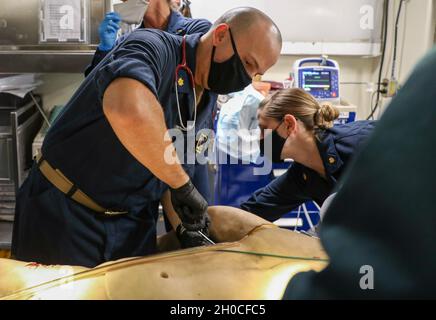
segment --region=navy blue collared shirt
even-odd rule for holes
[[[181,36],[190,34],[201,33],[206,33],[210,28],[212,24],[208,20],[204,19],[194,19],[185,17],[177,11],[171,11],[167,27],[164,31],[173,34]],[[110,51],[102,51],[97,48],[93,58],[92,62],[86,69],[84,73],[86,77],[104,58]],[[121,42],[125,40],[129,34],[129,33],[123,35],[116,40],[115,45],[116,46]],[[144,28],[143,23],[137,28],[139,29]]]
[[[375,121],[358,121],[345,124],[340,124],[326,130],[322,130],[318,133],[317,146],[325,168],[326,179],[313,170],[297,162],[292,163],[286,172],[265,187],[254,192],[248,200],[241,204],[241,208],[245,210],[256,214],[270,221],[274,221],[280,218],[284,214],[294,209],[305,202],[311,200],[321,205],[324,201],[332,192],[347,165],[350,161],[352,157],[366,140],[374,128]]]
[[[127,210],[132,214],[138,213],[152,201],[160,200],[167,186],[156,177],[130,154],[118,139],[103,112],[102,99],[105,90],[113,80],[119,77],[128,77],[141,82],[154,94],[162,106],[167,128],[175,128],[179,123],[176,99],[174,71],[182,58],[182,38],[159,30],[151,29],[138,29],[133,32],[107,55],[101,63],[88,76],[67,104],[55,123],[50,129],[42,147],[43,155],[53,167],[60,169],[71,181],[103,207],[117,210]],[[206,90],[199,103],[196,127],[196,131],[209,127],[212,121],[214,103],[210,103],[211,96]],[[202,34],[186,35],[186,46],[187,64],[195,75],[196,49]],[[180,93],[179,99],[193,101],[192,90]],[[183,165],[186,172],[192,177],[195,165]],[[187,109],[182,103],[182,108]],[[188,99],[183,98],[188,95]]]

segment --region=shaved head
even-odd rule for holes
[[[271,18],[261,11],[255,8],[249,7],[238,7],[230,10],[226,12],[219,18],[215,22],[212,28],[217,26],[223,23],[227,24],[233,30],[237,33],[243,33],[252,31],[255,28],[261,26],[264,30],[268,30],[272,36],[274,36],[276,41],[281,47],[282,43],[282,38],[281,33],[278,27]]]
[[[209,89],[209,70],[212,63],[222,63],[231,59],[235,54],[245,70],[247,76],[252,78],[263,74],[276,63],[280,55],[282,47],[282,39],[280,31],[276,24],[264,13],[257,9],[249,7],[239,7],[228,11],[221,16],[207,33],[203,35],[197,50],[197,60],[198,72],[196,72],[196,83],[205,88]]]

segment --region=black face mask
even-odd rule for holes
[[[219,94],[228,94],[228,93],[240,91],[246,87],[252,82],[252,78],[247,73],[237,51],[233,37],[230,28],[229,30],[230,36],[234,54],[232,57],[225,61],[220,63],[215,62],[214,59],[216,47],[213,47],[208,82],[209,89],[213,92]]]
[[[267,155],[267,156],[271,162],[276,163],[281,163],[285,161],[281,159],[281,154],[285,143],[287,139],[282,137],[277,133],[277,129],[272,131],[271,135],[272,150],[271,155]],[[259,144],[260,146],[260,152],[261,156],[264,156],[265,149],[264,148],[264,143],[265,139],[261,139]]]

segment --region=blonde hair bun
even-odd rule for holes
[[[329,102],[321,102],[320,106],[315,115],[315,125],[319,128],[323,129],[327,129],[333,127],[333,121],[339,117],[339,110]]]
[[[339,117],[339,113],[338,109],[328,102],[323,102],[319,103],[311,94],[300,88],[288,88],[286,89],[278,90],[269,96],[259,104],[259,109],[263,110],[265,116],[281,122],[286,114],[290,114],[302,122],[307,130],[314,131],[318,129],[327,129],[333,127],[333,121]]]

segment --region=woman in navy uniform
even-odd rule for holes
[[[262,132],[261,141],[261,150],[265,149],[262,145],[268,146],[267,141],[271,141],[271,152],[265,151],[266,155],[274,162],[280,162],[284,159],[293,159],[294,161],[285,173],[263,188],[254,192],[248,200],[240,205],[242,209],[256,214],[270,221],[275,221],[283,215],[307,201],[312,200],[321,206],[325,199],[331,194],[343,172],[353,155],[367,139],[374,127],[374,121],[359,121],[333,126],[333,122],[339,115],[338,109],[328,103],[320,104],[308,93],[297,87],[276,92],[261,103],[258,112],[259,126]],[[267,129],[273,130],[266,137],[263,132]]]

